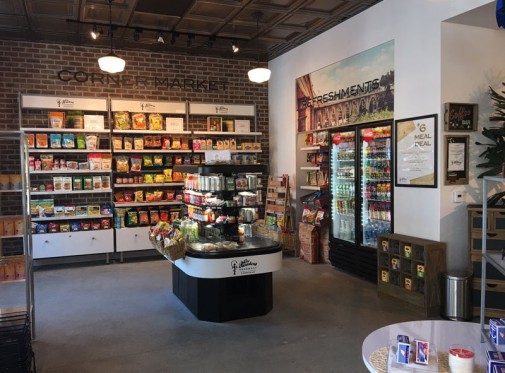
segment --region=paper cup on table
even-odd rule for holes
[[[459,344],[455,344],[450,346],[448,357],[448,360],[451,373],[474,373],[474,352],[472,348],[468,346]]]

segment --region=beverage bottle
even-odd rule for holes
[[[389,183],[386,183],[386,200],[389,201],[390,201],[391,197],[391,183],[387,182]]]

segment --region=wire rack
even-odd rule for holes
[[[17,312],[0,315],[0,372],[36,372],[34,355],[31,344],[30,320],[28,314],[24,312]]]

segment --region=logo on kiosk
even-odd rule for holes
[[[228,108],[224,106],[217,106],[215,107],[216,113],[217,114],[227,114],[228,112]]]
[[[143,111],[146,110],[155,110],[156,106],[155,105],[148,102],[144,103],[141,103],[141,107]]]
[[[71,108],[74,106],[74,102],[68,99],[57,99],[57,100],[58,107],[65,108]]]
[[[233,271],[233,275],[242,275],[255,274],[257,269],[257,263],[253,262],[246,258],[240,261],[234,260],[231,263],[231,267]]]

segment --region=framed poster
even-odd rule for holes
[[[444,127],[445,131],[477,131],[478,122],[478,104],[466,103],[445,103]]]
[[[396,169],[395,186],[406,187],[414,187],[437,188],[437,113],[432,115],[408,118],[395,121],[395,137],[396,141],[395,145]]]
[[[445,176],[444,185],[457,185],[468,184],[469,178],[469,135],[445,135]]]

